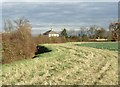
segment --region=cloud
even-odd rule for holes
[[[21,1],[15,0],[3,0],[3,2],[118,2],[120,0],[19,0]]]
[[[3,9],[2,7],[3,13],[3,19],[6,18],[16,19],[16,18],[24,16],[25,17],[29,19],[32,24],[34,28],[33,28],[34,30],[37,26],[44,30],[48,28],[48,27],[53,26],[57,27],[59,23],[59,26],[67,25],[65,27],[69,25],[74,26],[88,25],[97,24],[101,25],[107,28],[110,22],[117,18],[118,14],[118,10],[117,3],[113,2],[83,2],[71,3],[55,2],[51,2],[29,3],[21,2],[21,3],[16,2],[12,3],[5,2],[4,4],[3,2]],[[40,27],[42,25],[46,25],[42,27]],[[45,26],[49,26],[46,28],[45,27]],[[38,29],[37,27],[36,29]]]

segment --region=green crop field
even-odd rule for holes
[[[75,45],[82,46],[91,47],[101,49],[106,49],[114,51],[118,51],[118,43],[116,42],[96,42],[92,43],[88,43],[78,44]]]
[[[39,54],[37,58],[19,61],[14,62],[9,64],[6,64],[2,65],[2,84],[5,85],[51,85],[117,85],[118,83],[118,51],[111,50],[106,50],[105,46],[108,49],[110,48],[106,46],[111,46],[110,47],[111,49],[115,48],[116,50],[116,45],[114,48],[113,46],[115,45],[106,43],[105,45],[100,45],[102,46],[99,45],[104,43],[86,43],[90,45],[95,44],[96,44],[96,46],[105,48],[105,49],[101,49],[93,48],[94,45],[91,47],[85,46],[85,43],[78,42],[74,42],[74,43],[53,44],[44,44],[42,45],[48,48],[53,51],[47,53],[41,54]]]

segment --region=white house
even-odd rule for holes
[[[59,34],[54,31],[52,29],[48,31],[47,31],[44,33],[42,34],[47,36],[50,37],[59,37]]]

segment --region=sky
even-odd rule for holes
[[[14,20],[21,17],[24,17],[28,19],[32,25],[32,32],[35,34],[43,33],[51,28],[53,28],[54,31],[59,31],[64,28],[68,29],[68,30],[72,29],[70,30],[76,29],[74,30],[79,30],[81,26],[87,26],[96,25],[104,27],[106,29],[108,29],[109,24],[114,21],[118,18],[118,4],[117,0],[114,2],[111,0],[110,1],[112,2],[108,2],[108,0],[104,0],[103,2],[96,2],[91,0],[87,0],[81,1],[79,0],[75,2],[66,0],[61,1],[57,0],[54,2],[51,0],[43,0],[45,1],[41,0],[41,2],[37,0],[33,2],[33,0],[25,0],[24,1],[22,0],[19,2],[14,2],[14,0],[11,0],[11,2],[8,2],[8,0],[4,0],[4,2],[2,2],[2,18],[0,22],[2,25],[2,20],[6,19],[10,19]],[[0,30],[2,28],[1,24],[0,26]],[[107,2],[104,2],[105,1]]]
[[[71,2],[69,1],[76,2],[118,2],[120,0],[0,0],[0,1],[7,2],[62,2],[60,1],[67,2]]]

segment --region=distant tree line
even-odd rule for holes
[[[119,22],[117,23],[111,23],[109,26],[109,30],[107,30],[102,27],[100,27],[96,25],[92,25],[92,26],[88,28],[89,27],[81,27],[79,31],[71,30],[67,30],[64,28],[61,32],[61,36],[66,37],[68,39],[72,38],[70,39],[76,39],[78,41],[89,41],[97,39],[107,39],[109,41],[118,41],[119,40],[120,28],[120,23]]]

